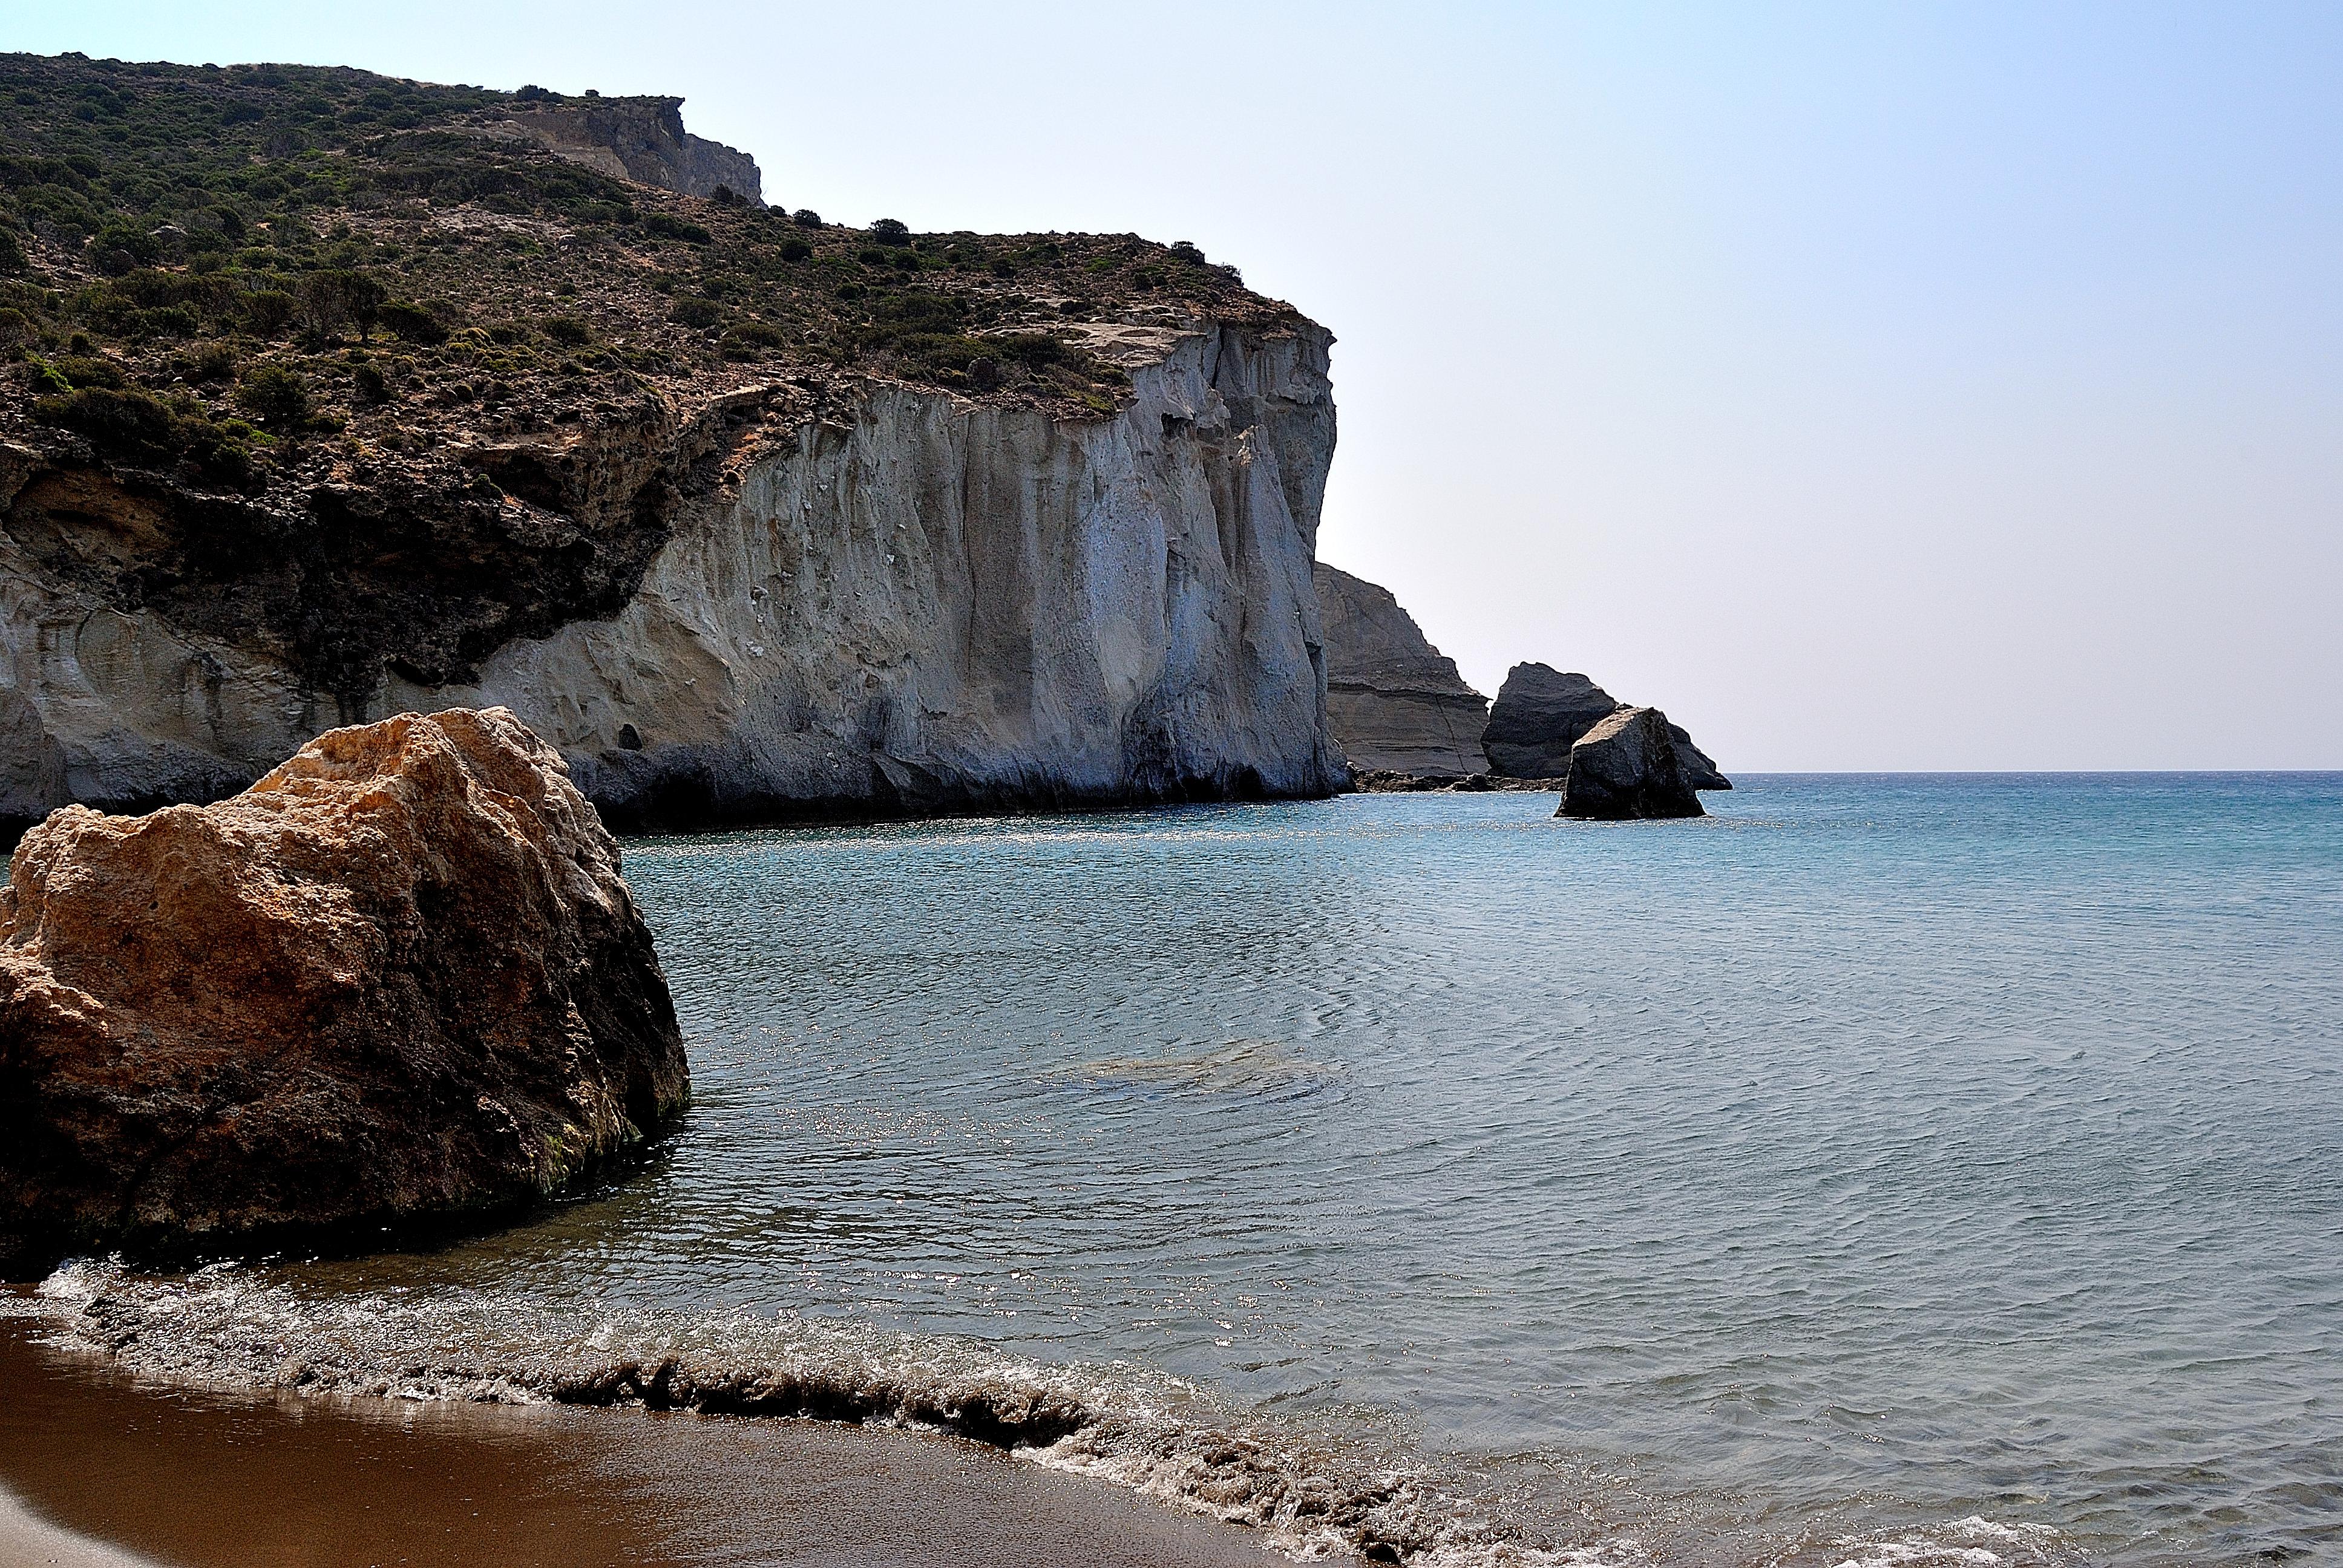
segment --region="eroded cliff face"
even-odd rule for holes
[[[1322,635],[1311,576],[1320,500],[1335,434],[1322,329],[1100,325],[1091,348],[1127,370],[1132,394],[1107,418],[874,380],[776,380],[684,407],[658,397],[598,426],[463,453],[473,480],[409,496],[354,471],[311,488],[304,506],[197,494],[72,449],[0,455],[0,812],[19,828],[69,800],[120,810],[231,794],[322,729],[418,708],[504,705],[560,749],[587,795],[619,827],[681,826],[757,818],[1326,793],[1346,777],[1326,731]]]
[[[1451,779],[1485,773],[1490,766],[1480,743],[1488,702],[1462,678],[1453,660],[1440,654],[1389,590],[1321,562],[1315,566],[1314,579],[1325,627],[1330,727],[1353,769],[1393,771],[1427,779]]]
[[[761,205],[761,172],[750,155],[686,131],[680,114],[681,97],[535,100],[517,108],[511,122],[558,156],[611,176],[691,196],[710,196],[722,186],[752,205]]]

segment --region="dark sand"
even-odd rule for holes
[[[1252,1532],[1171,1513],[1100,1481],[1042,1470],[970,1442],[894,1431],[639,1412],[433,1404],[361,1399],[244,1398],[157,1389],[29,1342],[29,1324],[0,1321],[0,1568],[48,1563],[92,1568],[130,1561],[101,1543],[185,1568],[334,1568],[401,1564],[552,1568],[602,1564],[1011,1565],[1024,1568],[1262,1564],[1278,1561]]]

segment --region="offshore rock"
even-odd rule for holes
[[[1681,763],[1665,715],[1655,708],[1621,708],[1589,729],[1572,748],[1557,816],[1597,819],[1642,819],[1698,817],[1705,814]]]
[[[1575,742],[1605,719],[1625,706],[1582,674],[1561,672],[1539,662],[1513,666],[1492,707],[1483,741],[1493,772],[1517,779],[1552,779],[1566,775]],[[1681,726],[1668,725],[1683,772],[1694,789],[1731,789],[1731,784]]]
[[[1451,779],[1488,770],[1479,737],[1486,720],[1487,700],[1462,679],[1453,660],[1440,654],[1390,591],[1322,562],[1314,563],[1312,577],[1323,628],[1327,691],[1327,725],[1354,769],[1412,775],[1428,780]]]
[[[1546,778],[1566,775],[1574,744],[1622,705],[1583,674],[1560,672],[1543,663],[1521,663],[1511,668],[1491,709],[1482,741],[1493,770],[1511,777]]]
[[[617,847],[554,753],[508,712],[457,710],[329,731],[231,800],[127,819],[68,806],[24,839],[0,896],[0,1275],[21,1277],[82,1248],[194,1250],[501,1205],[549,1191],[656,1128],[687,1101],[689,1075],[670,999],[647,930],[619,874]]]

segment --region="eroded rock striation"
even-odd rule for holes
[[[1558,779],[1567,774],[1574,744],[1609,716],[1627,707],[1582,674],[1558,671],[1544,664],[1531,662],[1513,666],[1492,707],[1482,741],[1495,774],[1520,779]],[[1684,774],[1697,789],[1730,789],[1732,785],[1680,726],[1668,726]]]
[[[74,1249],[210,1246],[494,1206],[550,1191],[658,1127],[686,1103],[689,1078],[676,1019],[649,935],[619,874],[617,847],[552,751],[508,712],[457,710],[329,731],[230,800],[128,819],[68,806],[23,839],[0,897],[0,1273],[19,1278]]]
[[[564,755],[578,785],[617,827],[1329,793],[1348,779],[1326,727],[1322,625],[1310,568],[1335,427],[1325,331],[1187,246],[1119,236],[916,235],[898,223],[856,230],[691,191],[713,173],[555,155],[523,123],[621,149],[643,105],[555,101],[300,67],[197,68],[1,55],[0,85],[22,110],[0,125],[0,182],[14,189],[88,146],[75,219],[15,234],[25,280],[0,279],[0,337],[25,345],[0,397],[0,841],[70,800],[120,811],[231,795],[320,729],[437,706],[508,706]],[[123,134],[93,143],[75,106],[98,101]],[[657,100],[644,137],[676,142],[672,101]]]
[[[1681,760],[1665,715],[1657,709],[1622,707],[1593,726],[1572,746],[1556,816],[1594,819],[1646,819],[1698,817],[1705,814]]]
[[[1324,635],[1328,726],[1354,770],[1399,774],[1421,780],[1453,779],[1488,771],[1479,736],[1486,721],[1487,700],[1461,678],[1453,660],[1440,654],[1390,591],[1320,561],[1312,575]]]

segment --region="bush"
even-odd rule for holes
[[[641,215],[641,226],[647,232],[663,237],[679,240],[697,245],[711,244],[713,236],[708,229],[662,212],[651,212]]]
[[[777,248],[779,256],[784,261],[794,262],[805,260],[813,255],[813,247],[805,240],[792,236],[781,241]]]
[[[237,393],[237,402],[265,425],[294,429],[307,420],[313,406],[306,381],[297,373],[282,366],[268,365],[256,368],[244,376]]]
[[[821,226],[822,221],[819,214],[811,209],[797,209],[791,216],[791,221],[799,226],[811,228],[818,228]]]
[[[246,325],[256,337],[273,337],[280,334],[294,317],[298,306],[293,296],[282,290],[268,289],[256,292],[246,297],[243,307]]]
[[[65,395],[43,397],[35,404],[35,417],[42,421],[77,430],[99,447],[122,456],[148,460],[169,457],[177,447],[173,415],[162,403],[143,391],[89,387]]]
[[[898,220],[890,218],[880,218],[872,223],[870,232],[872,239],[882,246],[902,246],[911,244],[910,232],[906,225]]]
[[[380,282],[364,272],[343,269],[327,269],[307,274],[300,283],[299,309],[305,327],[328,338],[337,337],[345,328],[356,325],[363,341],[387,302],[387,292]]]
[[[126,385],[125,378],[118,368],[106,360],[93,357],[64,356],[52,362],[55,369],[63,375],[72,387],[77,388],[99,387],[117,390]]]
[[[226,343],[212,342],[198,347],[188,358],[185,373],[191,380],[200,383],[225,381],[232,378],[236,373],[236,357]]]
[[[675,300],[670,312],[670,319],[679,324],[697,328],[708,328],[716,326],[722,318],[722,309],[712,301],[691,297],[684,297]]]
[[[29,356],[27,359],[27,377],[32,391],[37,396],[61,396],[73,391],[72,383],[63,372],[37,356]]]
[[[741,344],[764,348],[777,347],[788,343],[788,335],[773,326],[761,321],[751,320],[739,324],[727,334],[728,344]]]
[[[548,318],[541,325],[546,337],[555,343],[570,347],[581,347],[592,341],[593,333],[587,323],[576,317],[564,316]]]
[[[381,405],[391,401],[389,385],[383,372],[373,364],[359,364],[352,368],[352,379],[360,402],[369,405]]]
[[[21,274],[28,265],[27,256],[15,235],[5,229],[0,229],[0,275],[11,276]]]
[[[1190,241],[1180,240],[1172,243],[1169,248],[1172,255],[1177,259],[1197,265],[1204,265],[1206,258],[1203,252]]]
[[[407,301],[389,301],[379,308],[376,318],[385,328],[404,341],[427,346],[443,344],[448,337],[447,329],[431,312],[421,306]]]

